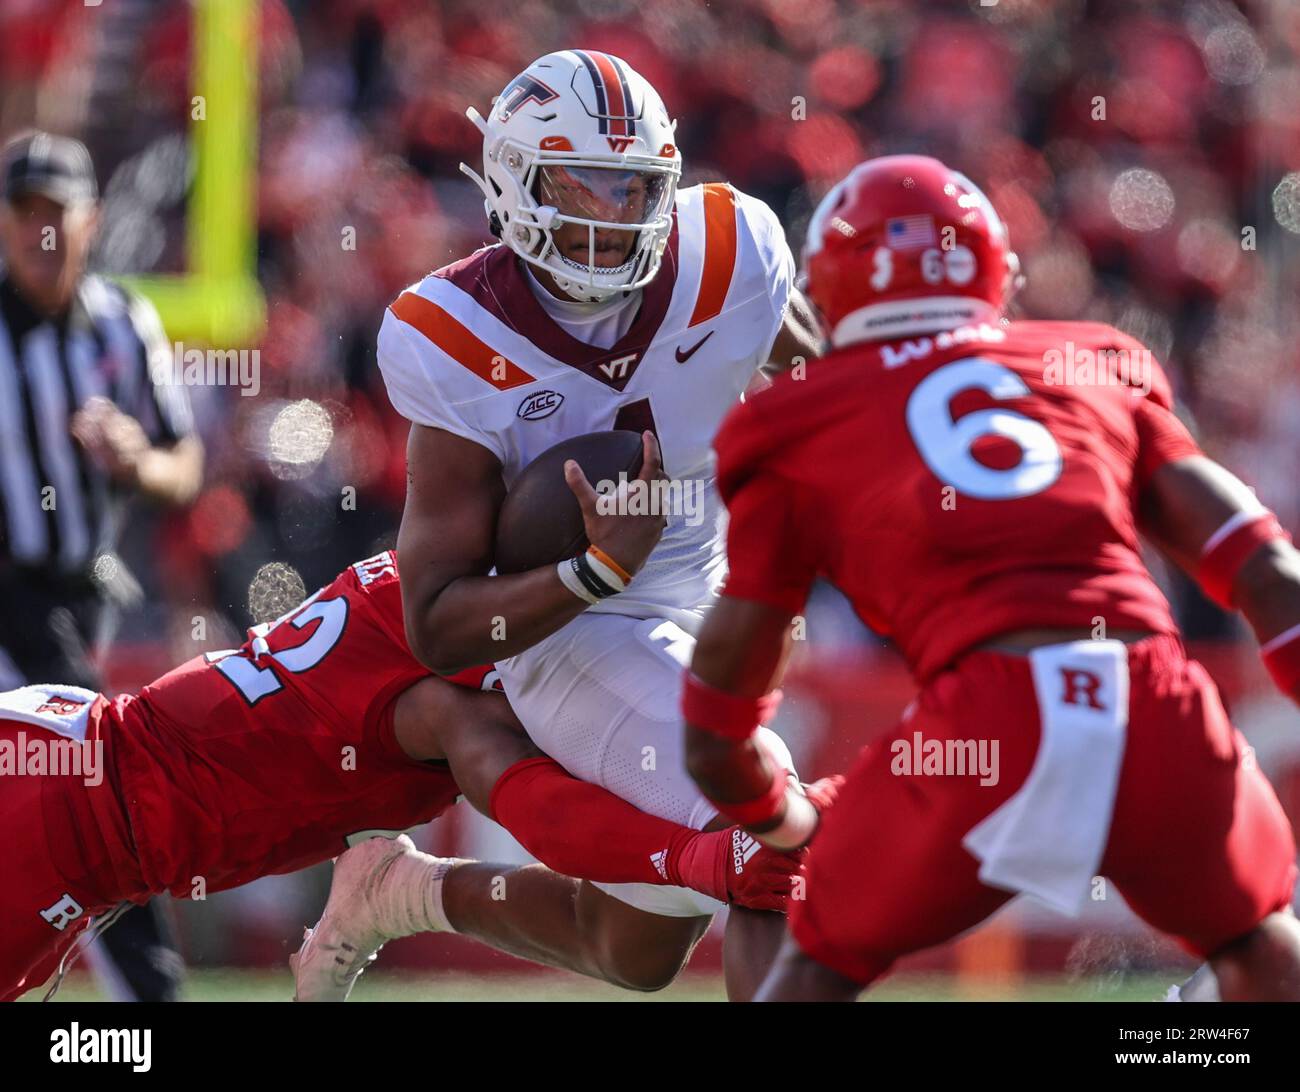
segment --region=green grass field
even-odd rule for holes
[[[570,975],[436,975],[386,974],[381,972],[365,974],[353,994],[353,1001],[536,1001],[540,1002],[591,1001],[724,1001],[722,981],[718,976],[686,974],[666,990],[652,994],[633,993]],[[968,980],[960,981],[948,975],[896,975],[865,995],[868,1001],[1157,1001],[1178,975],[1141,975],[1085,977],[1047,976],[1029,977],[1013,985]],[[191,970],[187,981],[186,999],[196,1001],[288,1001],[292,993],[292,980],[286,972]],[[79,974],[61,988],[54,1001],[89,1001],[103,999],[90,977]],[[42,991],[32,991],[22,1000],[39,1000]]]

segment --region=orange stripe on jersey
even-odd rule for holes
[[[716,317],[721,311],[733,276],[737,249],[737,224],[734,192],[725,183],[704,184],[704,203],[705,235],[702,278],[695,307],[689,325],[692,327]]]
[[[533,377],[487,345],[448,312],[430,300],[411,292],[404,292],[389,308],[397,318],[415,329],[454,360],[499,390],[506,390],[533,382]]]

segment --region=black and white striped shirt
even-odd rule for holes
[[[72,305],[64,316],[52,320],[31,308],[6,278],[0,278],[0,563],[67,573],[84,572],[96,554],[115,547],[123,493],[70,435],[70,418],[92,396],[106,397],[139,422],[153,444],[169,444],[194,431],[185,388],[170,382],[172,352],[152,304],[101,278],[87,275],[81,279]]]

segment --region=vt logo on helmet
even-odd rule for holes
[[[568,50],[546,55],[533,63],[504,89],[486,120],[472,106],[466,113],[484,135],[482,177],[465,164],[460,167],[482,190],[491,229],[519,258],[549,273],[561,291],[577,301],[594,302],[646,285],[657,273],[671,229],[676,187],[681,171],[681,157],[675,146],[674,124],[655,90],[623,61],[604,52]]]
[[[1018,259],[1010,249],[1005,225],[985,195],[967,178],[932,157],[901,155],[877,158],[860,164],[826,195],[811,219],[803,258],[807,293],[820,312],[832,345],[837,347],[855,342],[895,339],[998,319],[1020,281]]]

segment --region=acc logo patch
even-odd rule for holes
[[[532,394],[525,398],[518,408],[517,417],[526,420],[538,420],[548,417],[558,410],[564,400],[564,396],[556,391],[544,390]]]

